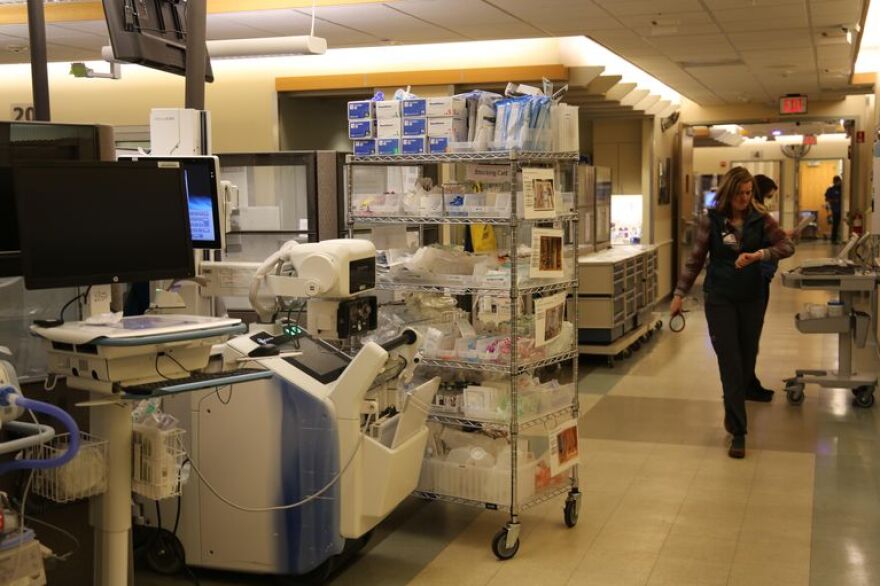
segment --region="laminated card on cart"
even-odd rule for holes
[[[563,264],[563,229],[534,228],[531,235],[532,239],[532,251],[530,263],[530,278],[560,278],[564,277]]]
[[[523,168],[522,172],[523,184],[523,199],[524,207],[523,211],[525,219],[533,219],[554,218],[557,214],[557,201],[555,186],[554,170],[549,168]]]

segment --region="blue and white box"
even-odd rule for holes
[[[427,109],[427,100],[423,98],[415,98],[411,99],[403,100],[402,111],[404,117],[425,117]]]
[[[403,133],[402,130],[403,126],[402,119],[398,118],[393,118],[389,119],[381,119],[376,121],[376,137],[379,139],[384,139],[401,138]]]
[[[428,137],[428,149],[430,154],[440,154],[450,152],[450,141],[448,137]]]
[[[379,155],[399,155],[401,152],[401,139],[397,138],[391,138],[389,139],[378,139],[377,146],[377,151]]]
[[[467,118],[466,102],[464,99],[455,97],[447,96],[449,97],[440,97],[428,98],[426,106],[426,116],[430,118],[445,117]]]
[[[402,154],[406,155],[427,154],[427,137],[423,136],[417,137],[404,137],[401,142]]]
[[[401,101],[397,100],[388,100],[384,101],[377,101],[375,104],[375,115],[378,120],[387,119],[396,119],[402,117]]]
[[[403,136],[426,136],[428,127],[428,119],[420,117],[418,118],[403,118]]]
[[[348,120],[363,120],[372,119],[374,116],[374,106],[375,102],[371,100],[362,100],[358,101],[348,101]]]
[[[353,120],[349,122],[349,138],[353,140],[358,139],[369,139],[374,138],[374,124],[373,120]]]
[[[353,151],[356,156],[364,156],[376,154],[376,139],[361,139],[353,141]]]

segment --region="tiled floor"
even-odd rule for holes
[[[523,515],[522,549],[512,561],[498,563],[491,554],[488,542],[506,519],[501,513],[464,509],[439,503],[407,502],[387,522],[364,555],[333,580],[333,584],[391,585],[662,585],[826,586],[880,584],[880,432],[876,410],[853,409],[848,391],[807,389],[807,400],[799,407],[789,406],[780,392],[772,404],[749,404],[750,428],[747,459],[737,462],[726,457],[727,437],[722,428],[721,390],[701,308],[695,300],[685,333],[675,335],[666,330],[634,356],[612,368],[586,362],[581,382],[583,451],[581,517],[575,529],[564,528],[560,502],[547,503]],[[775,280],[758,368],[764,385],[781,391],[781,380],[798,367],[836,367],[836,341],[830,336],[803,336],[795,330],[792,316],[807,302],[825,302],[826,294],[785,289]],[[199,572],[202,584],[269,584],[266,578]],[[137,585],[186,584],[184,578],[159,578],[140,571]],[[827,256],[830,251],[821,245],[802,245],[797,257]],[[858,356],[866,371],[878,369],[873,347]],[[798,258],[783,263],[794,267]]]

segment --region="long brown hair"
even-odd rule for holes
[[[730,169],[723,177],[718,188],[715,208],[724,216],[729,218],[733,216],[732,204],[733,200],[737,195],[740,185],[747,182],[752,183],[752,197],[749,204],[751,208],[763,214],[765,211],[764,207],[757,201],[756,196],[758,192],[758,187],[753,176],[745,167],[738,166]]]

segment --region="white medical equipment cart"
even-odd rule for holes
[[[825,370],[797,369],[794,377],[786,379],[786,395],[790,404],[799,405],[804,401],[804,385],[815,384],[827,388],[850,388],[854,396],[853,405],[868,409],[875,403],[874,395],[878,380],[877,375],[873,373],[861,374],[854,372],[852,358],[854,340],[858,347],[864,347],[870,330],[874,325],[873,315],[855,310],[853,304],[859,295],[871,293],[877,285],[877,272],[857,269],[850,274],[844,271],[811,272],[804,273],[802,267],[782,274],[783,285],[790,288],[836,292],[843,307],[842,315],[816,318],[799,314],[795,316],[796,326],[800,332],[807,334],[838,334],[838,371]]]
[[[508,298],[512,301],[510,320],[512,333],[523,323],[516,300],[520,298],[538,299],[546,295],[563,292],[577,299],[576,252],[578,248],[578,217],[574,205],[548,219],[524,219],[518,209],[523,194],[517,191],[517,176],[525,167],[541,167],[554,169],[557,183],[564,174],[571,174],[573,185],[578,157],[577,153],[502,151],[504,152],[348,156],[346,171],[346,183],[349,235],[353,238],[355,230],[387,225],[419,226],[419,240],[422,245],[426,226],[491,225],[509,230],[509,259],[517,259],[519,236],[530,234],[533,226],[563,228],[568,235],[563,248],[572,262],[572,271],[559,279],[528,280],[520,284],[517,274],[517,262],[511,262],[509,283],[489,286],[476,285],[458,286],[427,282],[377,282],[377,290],[437,293],[453,296],[489,295]],[[580,501],[577,466],[570,468],[565,483],[537,489],[534,480],[534,466],[524,466],[518,455],[518,438],[528,430],[530,435],[540,429],[551,430],[578,418],[578,356],[576,333],[571,347],[560,353],[537,360],[523,360],[519,358],[516,334],[511,336],[510,360],[502,362],[457,360],[422,359],[421,366],[508,375],[510,383],[510,406],[507,421],[484,420],[457,414],[432,411],[429,421],[470,431],[478,430],[506,435],[510,448],[510,469],[495,497],[486,496],[486,491],[457,492],[451,488],[424,490],[422,484],[416,494],[424,498],[509,512],[509,520],[495,535],[492,541],[492,552],[501,560],[514,558],[519,548],[520,514],[525,510],[566,494],[564,521],[569,528],[577,523]],[[441,209],[422,215],[406,215],[402,208],[364,213],[354,202],[357,175],[353,168],[360,166],[418,166],[420,175],[424,173],[424,165],[456,165],[449,171],[460,172],[463,164],[476,164],[483,170],[492,165],[510,184],[510,204],[488,212],[476,206],[468,210],[451,210],[445,193]],[[571,362],[573,390],[570,400],[564,408],[520,420],[516,380],[519,375],[566,362]],[[577,325],[577,303],[572,303],[567,321]],[[458,484],[463,491],[468,482],[462,482]],[[484,481],[472,479],[477,485]]]

